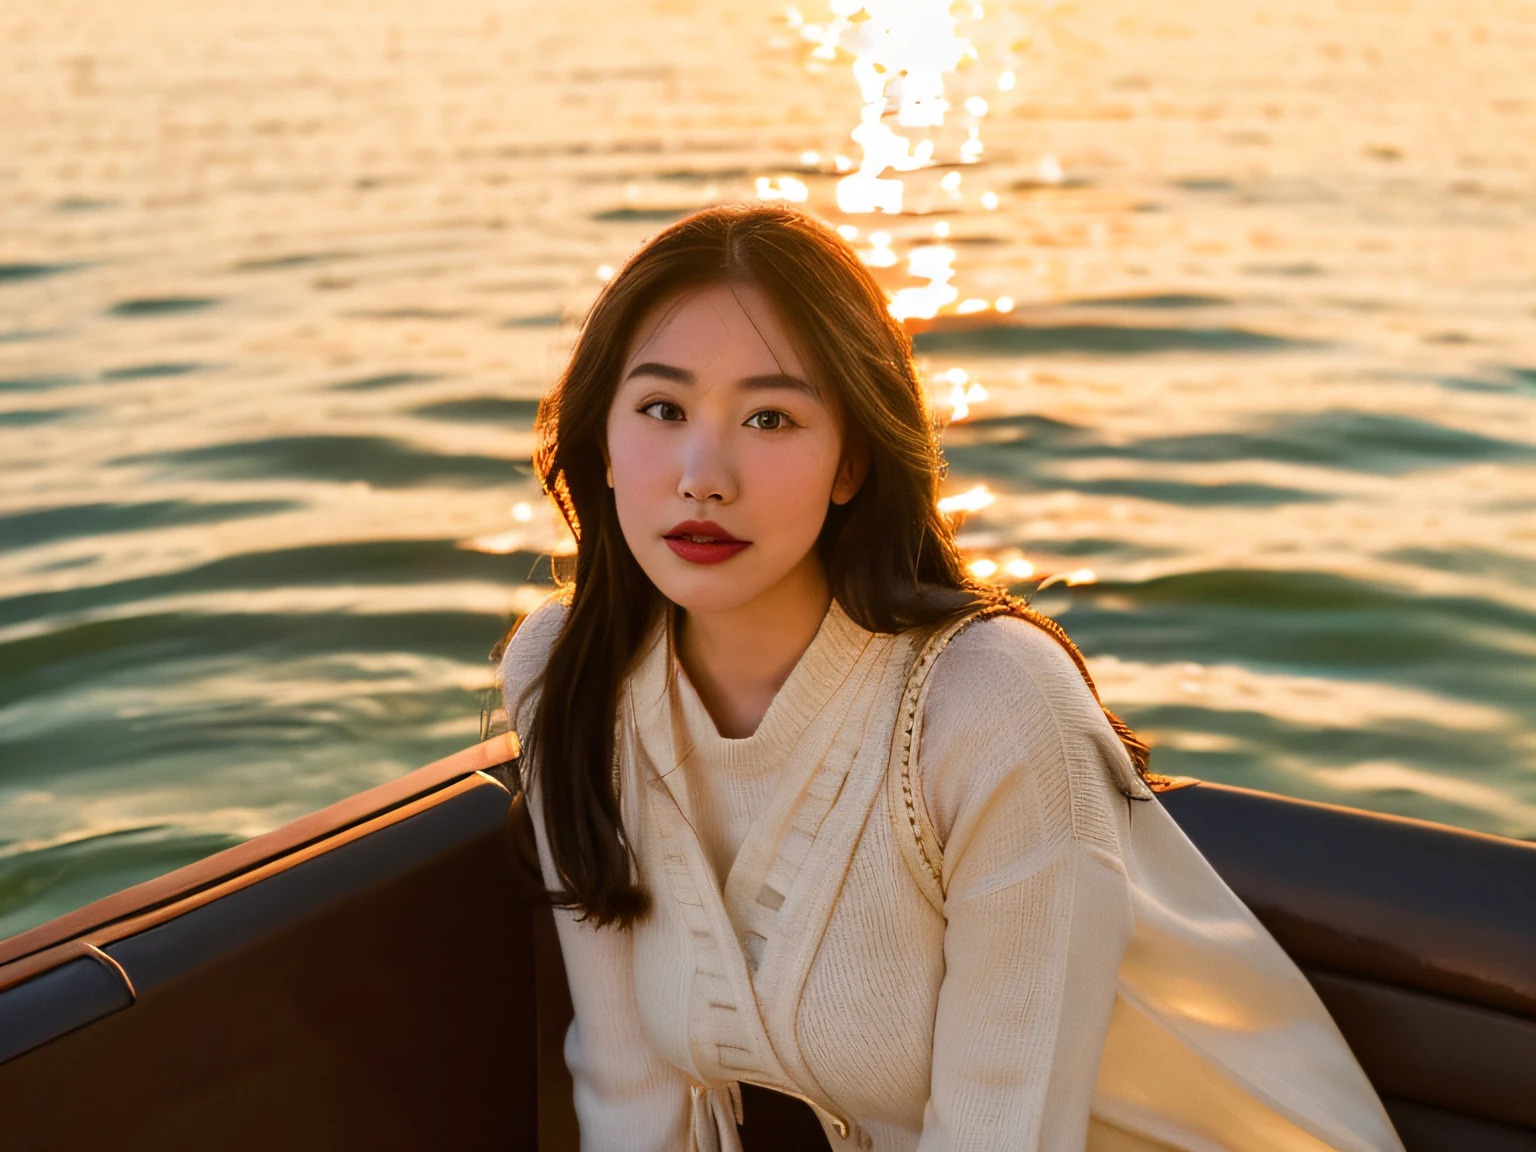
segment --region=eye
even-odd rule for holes
[[[776,410],[767,410],[756,413],[747,419],[744,426],[752,427],[767,431],[776,431],[791,425],[792,421],[784,412]]]
[[[642,406],[639,410],[640,414],[650,415],[652,418],[668,422],[676,422],[684,420],[684,413],[678,405],[666,400],[657,400]]]

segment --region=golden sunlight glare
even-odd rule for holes
[[[976,512],[993,504],[997,499],[985,485],[978,485],[962,493],[941,499],[937,502],[939,511],[945,515]]]

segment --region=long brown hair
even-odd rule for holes
[[[596,924],[627,926],[646,912],[647,896],[635,882],[612,774],[619,689],[665,602],[635,559],[621,533],[603,454],[607,418],[633,335],[650,311],[682,292],[720,282],[749,282],[767,295],[842,417],[846,437],[856,437],[868,454],[868,475],[853,500],[831,508],[817,544],[834,598],[857,624],[876,633],[939,626],[992,594],[970,581],[955,545],[951,525],[936,507],[943,463],[906,332],[889,314],[881,289],[853,251],[833,230],[808,215],[779,206],[723,206],[698,212],[662,231],[638,250],[600,293],[586,319],[565,372],[539,407],[535,469],[578,541],[567,616],[542,673],[540,698],[526,742],[525,761],[538,769],[543,818],[560,887],[551,895],[560,905],[579,909]]]

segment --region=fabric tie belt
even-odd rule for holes
[[[694,1085],[691,1089],[691,1152],[742,1152],[738,1125],[743,1121],[743,1108],[739,1083],[732,1081],[712,1087]]]

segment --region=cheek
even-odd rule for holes
[[[812,539],[818,533],[830,500],[838,462],[838,443],[830,436],[805,436],[788,445],[763,445],[761,449],[747,453],[743,462],[743,483],[758,516],[767,515],[784,524],[799,536],[808,533]]]
[[[633,555],[655,581],[662,576],[652,565],[666,561],[659,551],[665,547],[659,534],[682,517],[676,495],[678,476],[675,437],[668,437],[669,428],[659,422],[619,419],[609,425],[608,450],[614,482],[613,496],[620,531]]]
[[[649,491],[659,485],[666,485],[673,468],[671,447],[665,434],[666,429],[658,422],[619,418],[610,422],[608,430],[608,452],[616,486],[616,495],[620,500],[637,489]]]

